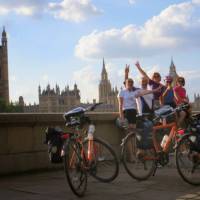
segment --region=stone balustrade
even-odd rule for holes
[[[45,136],[44,132],[47,126],[59,126],[65,130],[63,117],[61,113],[43,114],[32,114],[34,113],[27,114],[21,113],[23,114],[5,114],[0,114],[0,174],[6,174],[22,172],[34,170],[45,169],[53,168],[58,166],[49,162],[48,157],[47,150],[47,146],[43,144]],[[120,131],[115,125],[115,120],[117,116],[117,113],[89,113],[88,116],[93,120],[96,125],[96,136],[101,137],[113,146],[115,150],[119,156],[121,138],[123,135]]]

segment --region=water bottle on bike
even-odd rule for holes
[[[88,128],[88,135],[87,133],[88,137],[87,135],[89,141],[88,142],[88,154],[87,157],[88,155],[88,160],[91,161],[92,160],[93,146],[93,141],[95,129],[95,126],[92,124],[90,124]]]

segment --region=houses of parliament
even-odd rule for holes
[[[59,86],[51,87],[48,83],[47,87],[42,89],[40,85],[38,88],[38,94],[39,104],[30,105],[26,105],[22,96],[19,97],[19,101],[14,104],[21,106],[23,112],[43,112],[47,113],[58,112],[64,112],[78,106],[87,106],[91,104],[87,103],[81,103],[81,98],[80,91],[75,83],[73,89],[71,89],[67,86],[61,90]],[[105,103],[98,107],[96,111],[105,112],[109,112],[118,111],[118,102],[117,98],[118,90],[116,87],[112,88],[110,80],[109,80],[104,59],[103,58],[102,66],[101,77],[98,90],[99,90],[99,97],[98,101]],[[9,91],[8,60],[8,56],[7,35],[4,27],[3,28],[1,40],[0,53],[0,100],[5,102],[6,104],[10,104],[9,97]],[[177,77],[176,68],[172,59],[169,71],[169,75],[172,76],[174,81],[173,84],[174,85]],[[193,105],[193,109],[200,112],[200,96],[195,94],[194,99]],[[96,102],[95,98],[92,103]]]
[[[45,89],[41,89],[41,86],[38,87],[38,92],[39,104],[37,105],[25,105],[22,95],[19,99],[19,103],[23,109],[24,112],[43,112],[47,113],[58,112],[64,112],[78,106],[88,106],[91,104],[87,103],[81,103],[80,91],[75,83],[73,89],[70,89],[68,85],[62,90],[60,88],[56,83],[56,87],[52,87],[48,84]],[[115,89],[111,87],[111,84],[106,70],[105,63],[104,59],[103,58],[103,63],[101,75],[101,78],[99,86],[99,102],[103,102],[104,103],[95,110],[98,111],[104,112],[113,111],[117,111],[118,109],[118,102],[117,97],[118,91],[116,87],[115,88]],[[92,103],[96,102],[95,98]]]

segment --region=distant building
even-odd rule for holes
[[[192,109],[196,111],[200,111],[200,95],[198,94],[194,94],[194,101],[192,105]]]
[[[108,80],[108,75],[107,73],[104,58],[103,61],[103,65],[101,74],[101,78],[99,86],[99,102],[103,102],[104,104],[100,106],[98,110],[101,111],[117,111],[118,109],[118,98],[117,100],[118,91],[116,87],[114,88],[111,87],[111,84],[109,78]]]
[[[70,109],[79,105],[80,105],[80,92],[76,84],[74,84],[74,89],[72,90],[69,89],[69,86],[65,87],[65,89],[61,91],[58,85],[57,84],[55,88],[51,88],[50,85],[47,85],[46,90],[45,88],[42,92],[40,85],[38,89],[39,97],[39,112],[64,112]]]
[[[8,105],[9,103],[9,85],[8,68],[8,58],[7,41],[7,35],[4,27],[3,29],[1,43],[3,44],[0,47],[0,98],[4,100]]]
[[[177,82],[178,75],[176,71],[176,66],[174,64],[173,59],[172,57],[171,62],[169,73],[169,77],[170,75],[173,79],[173,83],[172,81],[173,88],[176,84],[176,80]]]

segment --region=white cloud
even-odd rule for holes
[[[136,0],[128,0],[129,4],[133,5],[134,4],[136,3]]]
[[[14,13],[18,15],[30,16],[34,16],[42,14],[44,11],[46,3],[46,0],[36,0],[38,1],[32,0],[8,0],[0,0],[0,15],[5,15],[7,14]]]
[[[200,0],[193,0],[191,1],[195,4],[200,4]]]
[[[92,4],[90,0],[63,0],[62,2],[58,3],[49,3],[48,10],[53,14],[55,18],[62,19],[68,21],[78,22],[85,21],[88,17],[101,14],[103,12],[94,5]]]
[[[40,16],[44,14],[44,13],[48,13],[52,15],[56,18],[61,19],[68,21],[79,22],[86,20],[88,17],[101,14],[102,10],[98,9],[90,0],[65,0],[58,2],[54,2],[46,0],[0,0],[0,15],[5,15],[13,13],[17,15],[30,16]]]
[[[200,71],[198,70],[188,70],[184,71],[180,71],[179,76],[183,76],[186,80],[190,80],[199,79],[200,77]]]
[[[41,81],[48,82],[49,80],[49,76],[47,74],[43,74],[41,79],[43,80]]]
[[[171,51],[177,49],[191,48],[196,47],[200,47],[200,40],[199,36],[200,28],[200,6],[199,0],[194,0],[188,2],[177,4],[172,5],[165,9],[158,15],[153,17],[147,21],[143,26],[139,27],[132,24],[126,26],[120,29],[116,29],[114,28],[100,32],[94,31],[88,35],[81,37],[78,43],[75,48],[75,55],[83,59],[88,58],[97,58],[102,57],[105,55],[110,58],[128,58],[142,56],[148,56],[162,53],[167,51]]]
[[[79,90],[80,88],[81,94],[81,102],[91,101],[90,102],[95,98],[98,99],[98,86],[100,78],[100,77],[94,69],[94,68],[90,66],[86,66],[81,69],[73,73],[73,81],[77,83]]]

